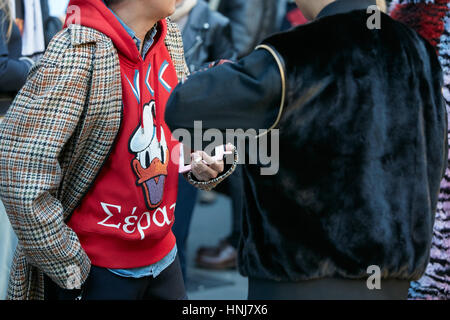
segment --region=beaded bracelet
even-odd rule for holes
[[[230,169],[225,173],[211,180],[203,182],[204,181],[198,181],[194,179],[191,171],[186,174],[185,175],[185,176],[189,183],[195,187],[205,191],[210,191],[216,187],[233,173],[236,169],[237,164],[239,159],[237,150],[235,147],[234,152],[234,160],[232,165]]]

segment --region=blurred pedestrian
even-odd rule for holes
[[[429,299],[435,299],[450,300],[450,197],[450,170],[447,166],[444,179],[441,184],[433,232],[433,239],[430,251],[430,259],[424,275],[417,281],[412,282],[409,292],[409,298],[414,300]],[[444,84],[443,91],[446,104],[447,112],[450,112],[450,26],[450,9],[448,5],[449,1],[445,0],[423,1],[422,2],[406,0],[399,1],[395,0],[392,5],[391,15],[393,18],[402,22],[414,29],[423,37],[431,43],[439,54],[439,59],[444,71]]]
[[[52,16],[50,12],[49,0],[40,0],[41,9],[42,15],[43,30],[44,34],[45,46],[47,48],[52,38],[62,29],[63,23],[58,16]],[[57,0],[60,1],[62,0]]]
[[[208,67],[208,64],[221,59],[234,60],[237,58],[237,53],[233,46],[230,23],[228,19],[219,13],[211,10],[206,2],[202,0],[176,0],[176,12],[171,16],[172,21],[176,23],[180,29],[182,36],[186,61],[191,73],[203,68]],[[176,218],[173,229],[177,242],[178,252],[185,281],[186,279],[186,260],[187,242],[192,216],[197,198],[197,189],[190,185],[186,180],[183,175],[180,175],[177,205],[175,214]],[[236,178],[233,174],[228,180]]]
[[[22,40],[20,32],[14,21],[10,7],[9,0],[0,0],[0,117],[2,117],[6,112],[15,95],[25,83],[28,73],[33,65],[33,61],[22,56]]]
[[[283,18],[283,19],[280,31],[284,31],[296,26],[298,26],[307,23],[308,21],[304,16],[303,14],[296,4],[294,0],[289,0],[286,4],[286,12]]]
[[[242,219],[241,217],[244,204],[244,193],[243,170],[242,166],[238,165],[233,175],[228,178],[225,182],[216,189],[217,192],[227,195],[231,200],[231,229],[227,236],[222,239],[216,244],[204,246],[201,246],[197,249],[195,259],[196,266],[206,269],[219,270],[233,269],[237,268],[237,252],[242,230],[241,225]]]
[[[186,61],[191,73],[203,67],[207,67],[207,64],[221,59],[234,60],[238,57],[233,44],[230,22],[228,18],[217,12],[211,10],[206,2],[202,0],[177,0],[177,8],[175,12],[171,17],[172,21],[176,22],[182,32]]]
[[[281,10],[285,10],[285,6],[286,0],[221,0],[219,4],[218,11],[230,19],[231,23],[234,46],[238,52],[238,56],[242,57],[250,53],[259,42],[271,34],[280,30],[282,15],[279,14]]]
[[[378,10],[368,13],[368,8],[376,4],[376,0],[296,0],[298,5],[310,23],[269,37],[256,50],[236,64],[226,64],[191,76],[174,90],[167,104],[166,121],[171,129],[183,128],[192,131],[195,121],[202,121],[203,129],[270,129],[256,137],[261,144],[277,155],[279,169],[275,175],[266,175],[267,164],[244,165],[245,201],[238,264],[241,274],[249,278],[249,299],[406,299],[410,281],[420,278],[427,265],[440,183],[447,167],[448,146],[447,135],[447,116],[442,94],[442,71],[434,48],[411,29]],[[206,85],[212,89],[207,92],[200,90]]]
[[[11,2],[12,4],[12,11],[17,25],[18,25],[22,35],[22,55],[30,58],[35,61],[38,61],[42,56],[45,50],[45,40],[44,27],[43,14],[41,6],[41,0],[15,0]]]

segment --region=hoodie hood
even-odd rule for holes
[[[140,59],[140,53],[135,43],[128,33],[116,17],[104,3],[102,0],[70,0],[68,7],[75,6],[80,10],[75,10],[67,15],[64,27],[67,27],[69,21],[73,21],[73,14],[80,14],[80,24],[87,27],[94,29],[106,35],[112,40],[119,54],[131,62],[135,64],[139,63]],[[163,27],[163,33],[166,32],[164,25]],[[162,35],[164,38],[165,34]]]
[[[145,63],[134,41],[122,24],[106,5],[102,0],[70,0],[69,4],[69,8],[72,6],[77,7],[77,10],[68,10],[69,14],[67,15],[64,27],[66,27],[73,21],[77,21],[83,26],[94,29],[104,34],[111,39],[120,57],[136,67],[138,73],[137,81],[134,85],[139,103],[139,116],[142,129],[144,130],[144,122],[143,115],[144,103],[142,93],[145,86]],[[159,34],[155,36],[154,43],[151,50],[155,52],[161,47],[164,42],[163,40],[167,33],[167,25],[165,19],[159,21]],[[160,129],[163,117],[162,112],[162,108],[157,107],[156,115],[157,131],[157,137],[160,142],[161,136],[161,131]],[[126,81],[129,81],[134,78],[129,77]],[[74,19],[76,13],[80,16]],[[122,63],[120,68],[126,68]],[[151,55],[149,52],[146,58]]]

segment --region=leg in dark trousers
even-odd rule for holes
[[[225,239],[221,240],[217,247],[200,247],[197,252],[196,261],[197,266],[208,269],[220,269],[237,268],[237,249],[241,234],[241,216],[243,208],[244,195],[243,176],[243,167],[239,164],[234,173],[221,185],[216,189],[218,192],[222,192],[228,195],[232,201],[232,226],[230,234]]]
[[[114,274],[105,268],[92,266],[87,280],[83,285],[81,290],[68,290],[60,288],[49,278],[45,276],[45,294],[46,300],[74,300],[81,295],[81,300],[183,300],[187,299],[185,288],[178,256],[173,263],[156,278],[152,276],[140,278],[132,278],[122,277]]]
[[[241,217],[243,206],[244,197],[243,196],[243,177],[242,166],[238,165],[233,175],[229,177],[229,193],[232,200],[232,229],[230,234],[227,238],[227,242],[234,248],[237,248],[239,241],[241,233]]]
[[[182,272],[185,280],[186,280],[186,274],[187,260],[186,255],[187,247],[187,243],[192,217],[196,202],[198,190],[187,182],[183,175],[179,174],[179,182],[177,202],[175,213],[175,222],[172,229],[176,239]]]

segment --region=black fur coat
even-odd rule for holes
[[[439,186],[447,163],[447,118],[441,90],[442,74],[434,49],[411,29],[383,14],[380,29],[369,30],[366,26],[368,16],[364,9],[326,17],[284,33],[275,35],[263,42],[276,50],[284,60],[287,77],[287,95],[281,119],[277,127],[280,131],[280,168],[277,175],[261,177],[259,165],[246,165],[245,170],[245,204],[242,226],[242,237],[239,249],[239,268],[243,275],[265,279],[292,281],[329,277],[366,278],[368,266],[376,265],[381,268],[383,278],[417,279],[423,274],[428,261]],[[257,50],[236,65],[224,65],[196,75],[176,88],[167,106],[166,120],[171,129],[192,128],[194,120],[203,120],[204,127],[229,128],[268,128],[278,113],[281,86],[277,67],[272,56],[263,50]]]

